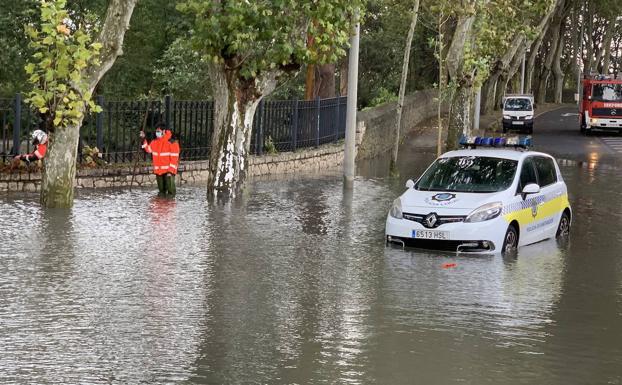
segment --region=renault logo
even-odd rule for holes
[[[434,227],[438,220],[436,213],[431,213],[424,218],[424,223],[425,227],[432,228]]]

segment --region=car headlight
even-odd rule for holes
[[[503,118],[507,120],[511,120],[511,116],[509,115],[503,115]]]
[[[534,116],[532,115],[528,115],[524,118],[527,120],[529,120],[533,119]]]
[[[403,217],[401,202],[400,198],[398,198],[394,200],[392,207],[389,213],[391,217],[398,219],[402,219]]]
[[[590,123],[594,124],[597,123],[598,123],[598,119],[596,118],[590,118]]]
[[[472,211],[467,217],[464,221],[470,223],[486,221],[497,217],[501,214],[503,206],[502,202],[494,202],[492,203],[486,204]]]

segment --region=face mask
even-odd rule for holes
[[[163,136],[163,132],[161,131],[156,131],[156,137],[160,138],[161,137]]]

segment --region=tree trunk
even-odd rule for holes
[[[78,125],[57,128],[49,135],[49,149],[44,162],[44,169],[41,188],[40,201],[43,206],[53,208],[67,208],[73,205],[78,143],[80,126],[82,122]],[[118,56],[122,54],[123,41],[125,33],[129,26],[130,19],[134,8],[138,0],[110,0],[107,10],[105,21],[97,40],[103,45],[100,54],[100,65],[87,68],[83,74],[89,85],[89,92],[93,92],[97,84],[104,75],[112,66]]]
[[[557,4],[558,6],[552,19],[550,28],[547,34],[551,36],[548,51],[545,57],[544,64],[539,82],[538,90],[535,98],[537,103],[546,103],[546,98],[548,81],[551,73],[553,63],[561,40],[560,35],[561,24],[565,18],[565,0],[560,0]]]
[[[555,4],[550,7],[538,26],[537,30],[538,34],[537,38],[531,43],[529,59],[526,64],[526,68],[525,91],[528,93],[534,93],[534,88],[532,87],[533,75],[535,68],[535,63],[542,44],[543,40],[549,29],[549,21],[551,17],[556,11],[564,0],[556,0]]]
[[[336,65],[330,63],[317,66],[319,76],[316,76],[316,80],[317,96],[322,99],[330,98],[334,98],[336,95],[335,73]]]
[[[593,40],[594,28],[593,17],[594,19],[594,8],[589,0],[587,3],[588,4],[587,11],[585,15],[586,23],[586,29],[584,46],[586,51],[586,64],[584,61],[584,74],[589,76],[592,72],[594,63],[594,44]]]
[[[398,101],[396,111],[396,119],[394,144],[393,148],[392,157],[390,164],[390,170],[393,174],[397,172],[397,161],[401,131],[400,133],[401,125],[401,118],[405,95],[406,84],[408,73],[410,54],[414,32],[416,27],[420,1],[416,0],[412,12],[412,17],[410,27],[407,36],[404,54],[400,85]]]
[[[555,85],[554,94],[554,103],[562,104],[562,99],[564,80],[564,74],[561,68],[561,58],[564,45],[564,36],[563,32],[562,32],[559,43],[556,50],[552,69],[554,80]],[[565,30],[562,27],[562,31]]]
[[[459,144],[459,140],[462,135],[469,130],[471,105],[472,86],[472,82],[462,82],[455,91],[451,102],[449,114],[448,133],[446,145],[446,150],[448,151],[457,149]]]
[[[503,94],[500,95],[499,93],[491,94],[496,88],[497,90],[506,88],[504,83],[502,88],[498,84],[500,76],[507,79],[509,73],[511,62],[524,43],[525,38],[522,34],[515,37],[506,51],[500,59],[495,63],[495,69],[489,79],[489,81],[486,81],[482,89],[482,100],[484,100],[482,111],[484,115],[497,108],[498,102]]]
[[[340,76],[339,95],[342,96],[347,96],[348,81],[348,55],[346,55],[343,59],[340,65]]]
[[[465,46],[470,35],[475,20],[475,16],[468,15],[458,17],[454,31],[452,35],[450,46],[448,48],[445,61],[450,81],[455,83],[457,87],[450,100],[448,129],[448,133],[446,145],[447,150],[457,149],[460,135],[468,128],[471,106],[470,99],[472,83],[472,79],[469,79],[469,74],[463,73],[463,66],[465,50]]]
[[[610,20],[606,30],[604,41],[604,51],[603,58],[602,73],[606,75],[609,74],[610,65],[611,61],[611,47],[613,38],[613,34],[616,23],[616,19],[614,18]]]
[[[306,71],[305,83],[305,87],[304,100],[311,100],[315,99],[316,95],[316,91],[315,86],[316,82],[315,75],[315,70],[316,66],[313,64],[308,64]]]
[[[501,74],[501,69],[495,69],[489,77],[484,83],[482,87],[481,100],[482,100],[481,109],[481,114],[484,115],[491,113],[495,109],[497,108],[495,104],[495,95],[496,85]]]
[[[242,79],[236,70],[228,70],[224,64],[211,64],[209,71],[214,97],[214,129],[211,140],[211,148],[207,192],[209,198],[226,197],[234,197],[247,176],[253,120],[256,109],[263,96],[270,93],[276,86],[276,72],[266,73],[262,78],[254,79]],[[264,144],[258,143],[259,147]]]
[[[55,208],[64,208],[71,207],[73,203],[74,193],[74,184],[76,172],[77,154],[79,135],[79,125],[75,125],[56,130],[49,135],[49,146],[47,155],[44,159],[44,168],[42,176],[42,189],[40,197],[40,202],[44,207]]]

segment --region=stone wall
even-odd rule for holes
[[[249,167],[250,177],[256,177],[279,174],[313,172],[328,170],[340,166],[343,162],[343,144],[330,144],[319,148],[307,149],[294,152],[260,156],[252,156],[249,160]],[[132,166],[115,165],[107,168],[81,169],[77,171],[75,188],[96,188],[127,187],[156,186],[156,181],[150,167],[137,167],[135,172]],[[32,172],[14,173],[0,173],[0,191],[6,192],[13,191],[25,191],[32,192],[39,191],[41,180],[41,173],[33,170]],[[178,184],[207,182],[209,161],[191,161],[189,162],[182,162],[177,179]]]
[[[391,102],[372,109],[362,111],[357,114],[357,132],[362,136],[362,141],[358,149],[357,154],[358,159],[372,158],[391,150],[394,143],[394,133],[396,121],[396,114],[397,102]],[[437,111],[438,101],[436,100],[438,92],[435,90],[418,91],[405,97],[402,115],[400,134],[404,136],[413,128],[420,123],[435,116]],[[445,107],[442,111],[446,111]]]

